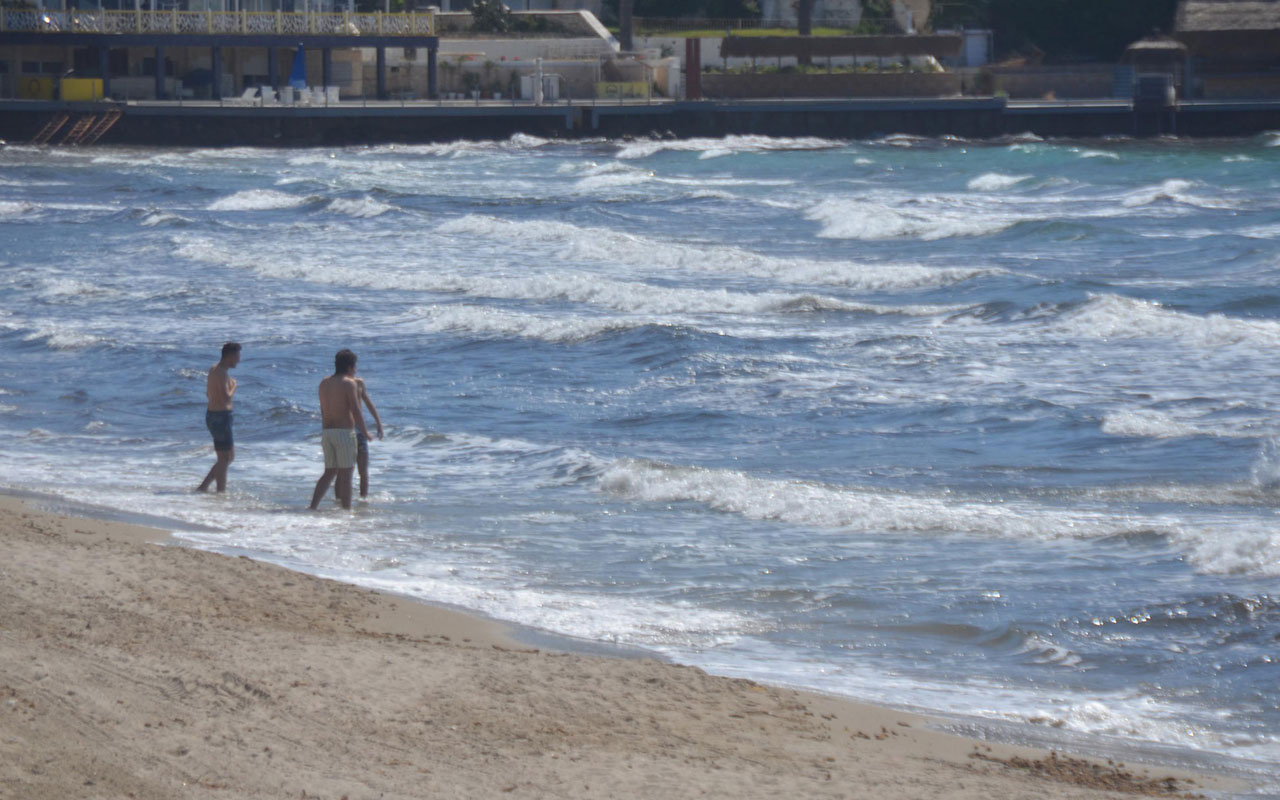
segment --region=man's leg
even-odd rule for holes
[[[361,446],[358,448],[357,461],[357,468],[359,477],[360,497],[365,498],[368,494],[368,469],[369,459],[367,447]],[[339,483],[335,482],[334,486],[335,494],[335,498],[341,500],[338,493]]]
[[[210,484],[216,481],[216,491],[221,492],[225,491],[229,464],[234,460],[234,448],[227,450],[215,450],[216,460],[197,490],[206,492]]]
[[[326,468],[323,474],[317,481],[310,506],[311,509],[317,509],[320,500],[327,491],[330,484],[339,470],[332,468]]]
[[[361,449],[357,458],[357,466],[359,477],[359,491],[361,499],[368,497],[369,475],[368,471],[369,465],[369,457],[367,449]]]
[[[350,509],[352,504],[352,477],[353,469],[349,467],[347,468],[340,468],[336,470],[337,476],[337,483],[339,499],[344,509]]]

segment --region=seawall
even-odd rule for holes
[[[1280,101],[1196,102],[1149,110],[1116,100],[1019,102],[998,98],[901,98],[897,99],[798,99],[630,102],[614,104],[566,103],[539,106],[496,102],[368,102],[309,107],[258,107],[204,102],[70,103],[51,101],[0,101],[0,138],[12,143],[30,142],[54,119],[65,113],[70,121],[48,140],[53,144],[66,143],[66,134],[76,119],[118,109],[122,116],[97,140],[100,144],[179,146],[312,146],[428,142],[474,139],[503,139],[519,134],[562,139],[636,136],[715,137],[729,135],[809,136],[851,139],[893,134],[987,138],[1028,133],[1051,137],[1148,136],[1164,135],[1230,137],[1280,130]]]

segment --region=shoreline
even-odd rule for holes
[[[476,615],[301,573],[243,556],[223,555],[187,546],[160,529],[121,519],[101,519],[40,508],[41,502],[76,509],[71,501],[0,492],[0,547],[4,547],[0,661],[0,786],[32,798],[72,796],[92,780],[95,796],[173,797],[242,796],[421,796],[426,789],[463,797],[503,794],[568,797],[713,795],[842,797],[873,791],[876,797],[988,796],[1115,797],[1113,789],[1170,795],[1244,792],[1241,779],[1149,764],[1129,767],[939,731],[941,720],[835,697],[717,676],[640,653],[585,653],[558,647],[556,636],[531,644],[512,626]]]

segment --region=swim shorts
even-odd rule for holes
[[[355,467],[358,449],[355,428],[341,428],[339,429],[322,429],[322,447],[324,455],[325,469],[350,469]]]
[[[358,456],[367,456],[368,452],[368,439],[361,433],[357,429]]]
[[[215,451],[228,451],[233,449],[232,418],[232,411],[228,410],[222,411],[206,410],[206,425],[212,437]]]

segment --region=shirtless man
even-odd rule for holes
[[[357,471],[359,478],[359,494],[362,499],[368,497],[369,481],[369,462],[368,439],[363,435],[357,434],[358,449],[357,458]],[[355,377],[359,397],[372,414],[375,422],[376,436],[380,441],[383,437],[383,426],[378,412],[368,392],[365,381],[359,377]],[[339,486],[335,485],[335,497]]]
[[[197,490],[203,492],[216,480],[216,492],[225,492],[228,467],[234,459],[234,450],[232,428],[232,399],[237,387],[237,381],[227,373],[240,362],[241,344],[229,341],[222,348],[220,361],[211,367],[207,375],[206,388],[207,400],[206,425],[212,436],[216,460]]]
[[[316,484],[310,507],[314,511],[336,476],[338,497],[344,509],[351,509],[352,475],[357,457],[357,430],[369,439],[369,434],[364,421],[355,375],[357,355],[345,348],[335,355],[335,373],[320,382],[318,389],[322,420],[322,446],[326,468]]]

